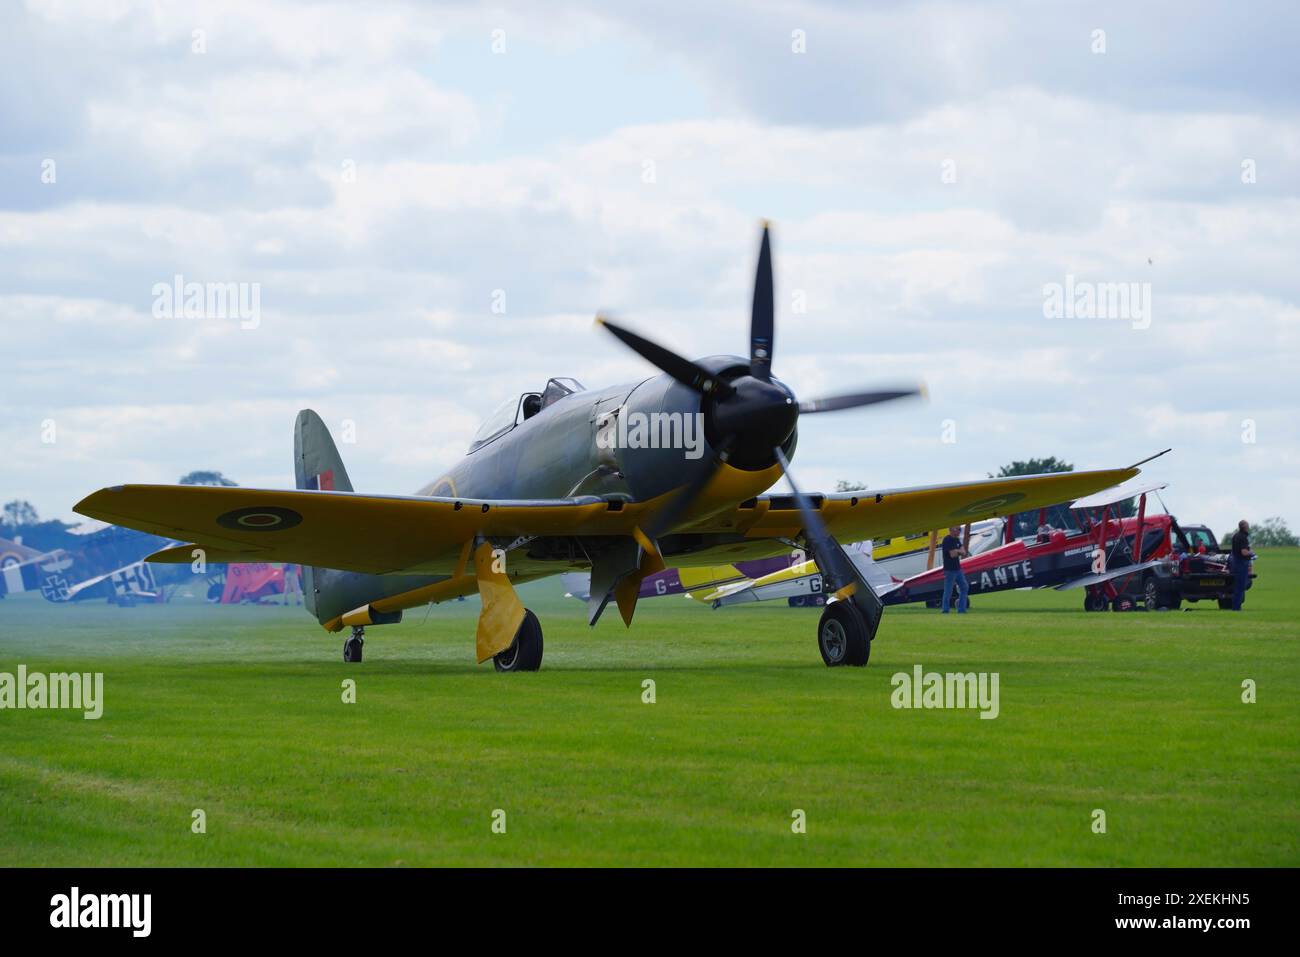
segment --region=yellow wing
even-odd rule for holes
[[[447,574],[455,569],[464,543],[478,536],[630,534],[636,516],[593,496],[556,500],[492,501],[430,497],[379,496],[345,492],[272,490],[221,487],[128,485],[102,489],[77,504],[77,512],[111,523],[195,544],[170,548],[149,557],[151,561],[190,563],[194,547],[203,548],[207,562],[288,562],[376,574],[403,573]]]
[[[1136,467],[1117,469],[1062,473],[994,479],[966,483],[810,496],[831,534],[843,542],[888,537],[1016,513],[1073,500],[1125,481],[1139,473]],[[747,538],[792,538],[800,532],[803,522],[792,496],[763,495],[734,510],[693,525],[692,530],[741,533]]]
[[[102,489],[78,503],[75,511],[99,520],[195,544],[169,548],[149,557],[152,561],[188,563],[197,547],[209,562],[287,562],[375,574],[449,574],[456,569],[465,543],[479,537],[632,535],[669,496],[647,503],[610,502],[593,496],[546,500],[481,500],[418,496],[382,496],[346,492],[212,487],[127,485]],[[1020,477],[931,487],[812,496],[830,532],[845,542],[896,535],[1067,502],[1132,478],[1137,468]],[[676,567],[719,564],[719,555],[731,555],[769,540],[795,538],[803,523],[790,496],[766,495],[687,523],[689,531],[717,536],[689,555],[671,560]]]

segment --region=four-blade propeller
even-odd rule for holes
[[[788,388],[771,376],[774,347],[774,291],[770,233],[767,223],[763,227],[752,301],[748,370],[722,376],[598,315],[596,322],[655,367],[702,396],[707,434],[717,453],[709,468],[700,472],[659,514],[647,534],[653,539],[671,530],[726,461],[750,470],[778,463],[789,477],[788,462],[782,448],[794,433],[799,415],[843,410],[924,394],[924,387],[860,392],[798,402]],[[809,510],[802,494],[795,492],[808,522]],[[817,536],[816,528],[805,525],[806,535]]]

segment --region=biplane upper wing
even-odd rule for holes
[[[465,545],[476,537],[633,535],[645,522],[647,511],[663,503],[624,503],[591,496],[538,500],[485,500],[424,496],[389,496],[314,490],[266,490],[232,487],[127,485],[99,490],[77,504],[76,512],[108,522],[194,544],[171,547],[149,557],[151,561],[190,562],[197,547],[208,562],[287,562],[375,574],[416,573],[445,574],[454,570]],[[1008,478],[940,486],[819,496],[814,499],[831,533],[846,541],[908,533],[1071,500],[1133,476],[1135,468]],[[755,539],[790,539],[801,531],[798,508],[785,496],[766,495],[692,523],[689,530]]]

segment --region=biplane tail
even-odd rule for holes
[[[299,411],[294,429],[294,460],[296,488],[306,490],[338,491],[351,492],[353,488],[336,446],[323,420],[311,409]],[[323,584],[319,568],[303,566],[303,597],[308,611],[315,615],[318,590]]]

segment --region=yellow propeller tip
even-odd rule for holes
[[[920,397],[924,400],[928,401],[930,397],[928,387],[924,382],[920,386],[919,391]]]

